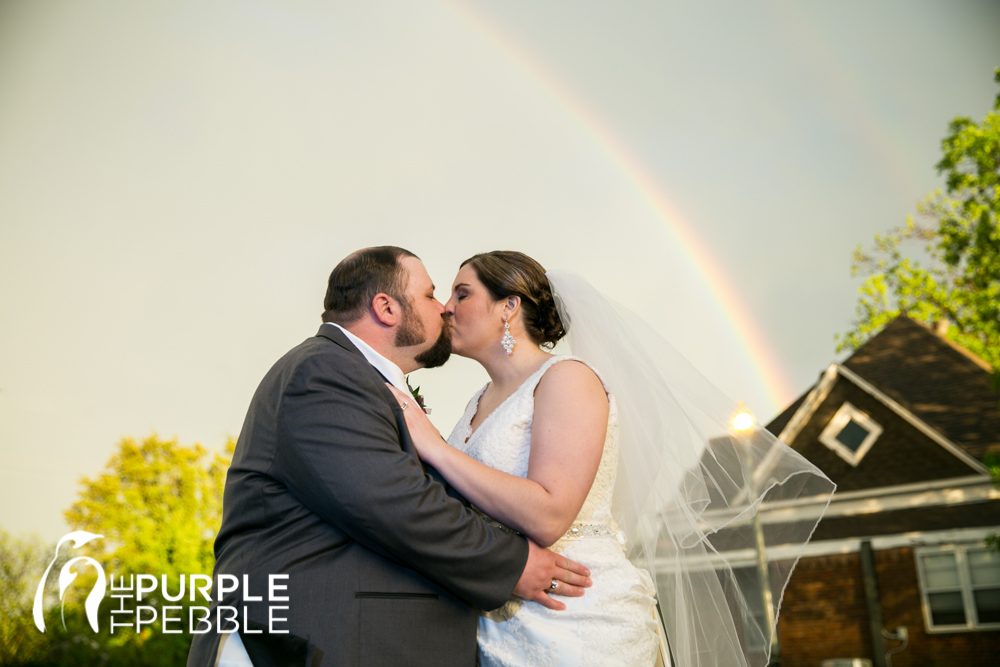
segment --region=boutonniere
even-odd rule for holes
[[[410,385],[408,377],[406,375],[405,380],[406,384],[415,401],[425,414],[430,414],[430,408],[426,407],[424,401],[424,396],[420,394],[420,387],[414,388]]]

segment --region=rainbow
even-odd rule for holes
[[[478,10],[459,0],[441,0],[443,4],[512,62],[564,110],[589,137],[593,139],[623,173],[672,239],[684,250],[684,255],[692,270],[699,276],[730,328],[734,342],[745,352],[771,403],[770,410],[783,409],[797,393],[757,324],[723,270],[693,230],[693,226],[668,199],[640,162],[600,119],[588,108],[536,58]]]

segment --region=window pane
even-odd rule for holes
[[[922,556],[927,587],[932,589],[953,587],[960,588],[960,584],[955,557],[953,553],[939,553],[941,554],[926,555]]]
[[[978,620],[980,624],[991,623],[1000,623],[1000,589],[987,589],[973,592],[977,611]]]
[[[971,575],[972,582],[974,586],[983,585],[1000,584],[1000,553],[983,550],[970,551],[968,553],[968,559]]]
[[[869,435],[869,431],[862,426],[852,418],[836,437],[838,441],[853,452],[857,451],[865,439]]]
[[[966,625],[966,622],[961,592],[950,592],[948,593],[932,593],[928,595],[933,625]]]

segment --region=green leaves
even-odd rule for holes
[[[979,124],[966,117],[954,118],[942,143],[942,158],[936,166],[945,179],[945,190],[932,193],[916,206],[921,223],[908,218],[905,225],[876,236],[873,247],[866,251],[859,245],[853,255],[852,274],[866,276],[860,288],[853,329],[836,337],[838,351],[855,350],[901,312],[932,326],[942,319],[949,322],[947,337],[991,363],[995,373],[1000,371],[1000,179],[1000,93],[993,108]],[[1000,67],[995,71],[995,79],[1000,85]]]
[[[64,515],[72,527],[105,536],[87,545],[87,555],[99,560],[109,578],[132,574],[167,575],[171,592],[177,590],[180,575],[211,574],[214,566],[213,542],[221,522],[223,487],[236,442],[230,439],[221,453],[211,454],[199,445],[185,446],[153,435],[141,441],[123,438],[102,473],[93,478],[82,478],[79,499]],[[33,623],[32,606],[34,591],[57,545],[41,543],[38,539],[17,539],[0,530],[0,587],[5,592],[0,601],[0,616],[5,620],[0,631],[0,664],[80,666],[100,664],[109,666],[184,664],[192,636],[188,633],[164,634],[159,623],[144,627],[140,633],[129,627],[110,632],[110,611],[118,604],[106,596],[99,614],[100,632],[95,634],[84,619],[82,591],[90,591],[95,573],[89,568],[79,569],[80,577],[61,602],[57,593],[57,576],[50,574],[47,581],[46,633],[39,632]],[[57,574],[65,561],[73,555],[65,546],[54,569]],[[153,597],[142,603],[158,607],[164,602]],[[135,600],[121,603],[134,609]]]
[[[211,573],[214,565],[213,542],[221,521],[222,493],[226,471],[235,443],[227,443],[226,455],[216,454],[210,458],[202,445],[182,446],[175,440],[163,440],[153,435],[140,442],[125,437],[107,464],[105,471],[93,479],[82,478],[80,498],[65,514],[69,525],[104,535],[104,566],[115,573],[149,573],[173,577],[180,574]]]
[[[993,388],[1000,389],[1000,212],[1000,92],[992,109],[979,124],[966,117],[955,118],[941,144],[943,156],[936,166],[939,173],[945,175],[946,191],[936,191],[918,204],[918,213],[927,223],[918,226],[910,216],[904,226],[876,236],[873,248],[865,252],[859,244],[853,255],[852,275],[862,274],[866,277],[860,288],[853,329],[836,337],[838,351],[857,349],[901,312],[932,326],[943,319],[949,323],[947,337],[987,361],[993,368]],[[1000,453],[990,452],[984,461],[995,483],[1000,487]],[[922,244],[925,264],[904,254],[900,246],[918,244]],[[986,541],[992,548],[1000,550],[1000,534],[992,534]],[[1000,85],[1000,68],[995,69],[994,80]]]

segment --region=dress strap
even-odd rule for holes
[[[554,356],[545,361],[522,385],[520,390],[529,393],[533,393],[538,384],[547,370],[558,362],[569,360],[577,360],[576,358],[566,355]]]
[[[611,391],[605,382],[599,371],[588,362],[578,357],[570,355],[558,355],[549,359],[526,380],[520,389],[522,391],[533,394],[544,373],[551,367],[557,363],[564,361],[577,361],[587,366],[600,380],[605,391],[611,400]]]

